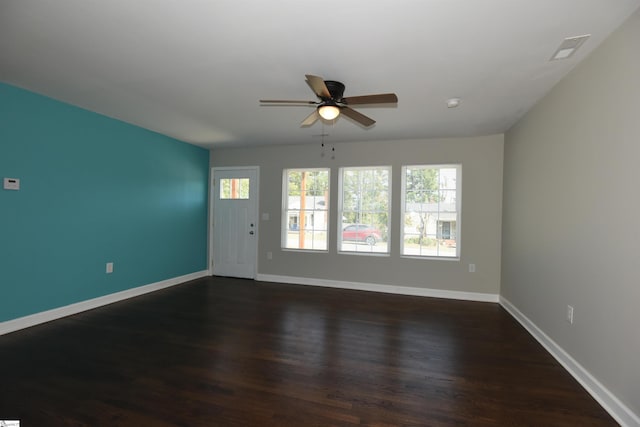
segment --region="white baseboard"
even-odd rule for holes
[[[30,327],[103,306],[173,286],[192,280],[207,276],[210,274],[208,270],[197,272],[130,289],[61,307],[6,321],[0,323],[0,335],[6,334]]]
[[[394,294],[462,300],[482,302],[492,302],[497,303],[500,297],[496,294],[478,293],[414,287],[364,283],[358,282],[350,282],[308,278],[263,274],[257,274],[256,281],[272,282],[314,286],[378,292]]]
[[[609,414],[620,424],[625,427],[640,427],[640,417],[636,414],[623,403],[610,391],[603,385],[581,365],[510,302],[505,298],[500,296],[500,304],[506,310],[562,365]]]

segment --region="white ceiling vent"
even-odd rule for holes
[[[566,38],[563,41],[555,52],[550,59],[550,61],[557,60],[566,59],[572,56],[577,50],[590,36],[590,34],[586,34],[588,35],[584,35]]]

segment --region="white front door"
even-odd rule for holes
[[[258,234],[258,167],[248,167],[246,168],[213,168],[212,200],[213,205],[212,248],[213,275],[246,278],[256,278]]]

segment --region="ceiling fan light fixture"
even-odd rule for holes
[[[350,107],[354,105],[377,104],[396,104],[398,100],[396,93],[386,93],[366,95],[345,98],[343,96],[345,85],[341,82],[330,80],[325,80],[321,77],[313,75],[305,74],[306,81],[318,99],[318,101],[273,100],[260,100],[260,105],[269,104],[300,104],[315,105],[316,109],[301,122],[301,127],[307,127],[312,125],[320,119],[331,122],[342,114],[365,128],[372,126],[376,121],[357,111]]]
[[[323,119],[328,120],[332,120],[338,117],[340,113],[340,108],[335,105],[323,105],[318,108],[318,112]]]

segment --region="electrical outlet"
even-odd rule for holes
[[[474,273],[476,270],[476,265],[474,264],[469,264],[468,268],[470,273]]]
[[[567,305],[566,320],[571,324],[573,324],[574,313],[574,309],[573,306],[569,305]]]
[[[273,255],[271,251],[268,251],[266,255],[268,260],[272,260]]]
[[[106,263],[106,273],[108,274],[113,273],[113,262],[110,262]]]

